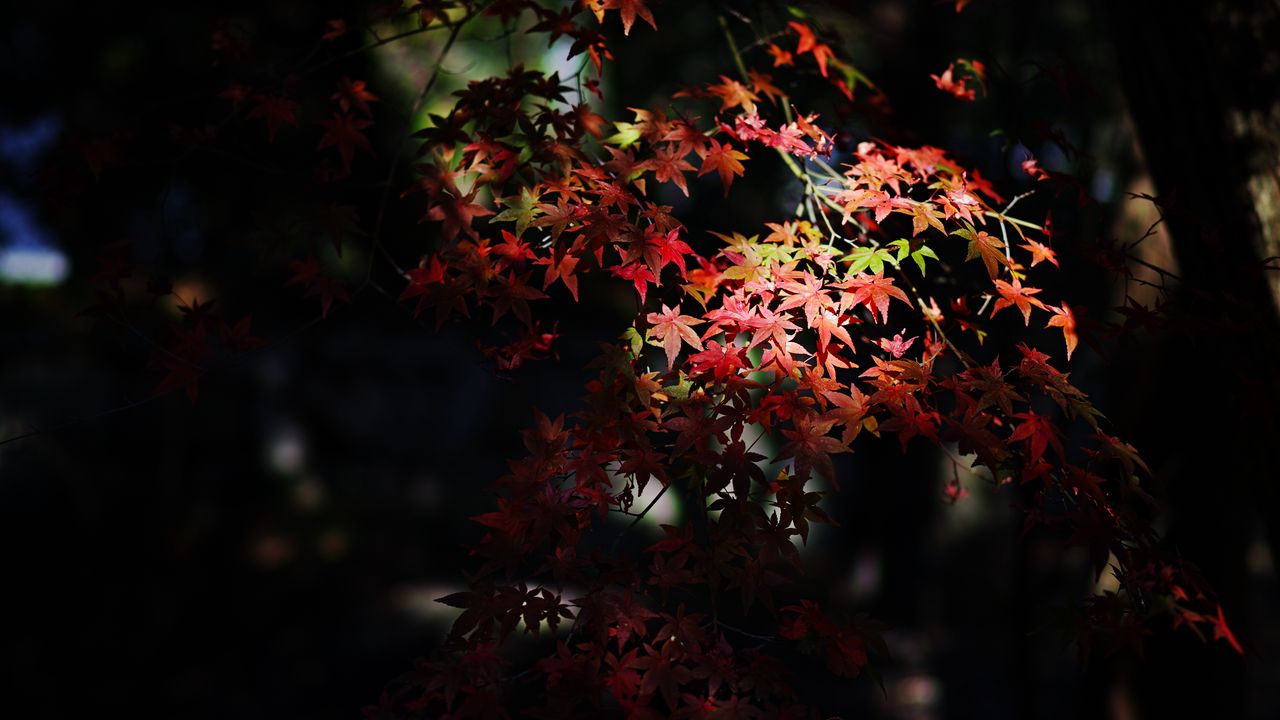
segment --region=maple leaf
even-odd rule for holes
[[[793,21],[788,24],[799,36],[796,55],[801,55],[807,52],[811,52],[819,67],[820,72],[823,77],[828,77],[828,60],[833,57],[833,52],[828,45],[818,42],[816,37],[809,27],[801,23]]]
[[[326,317],[334,300],[349,302],[349,295],[344,285],[338,280],[325,274],[317,259],[312,255],[304,261],[290,261],[291,268],[294,272],[294,276],[284,283],[285,286],[302,285],[306,288],[305,297],[319,297],[322,307],[322,318]]]
[[[326,42],[331,42],[338,39],[346,34],[348,28],[346,20],[341,18],[327,20],[326,27],[326,31],[322,34],[321,39]]]
[[[1095,451],[1086,451],[1093,457],[1098,459],[1113,458],[1119,462],[1124,468],[1127,476],[1132,477],[1136,468],[1140,468],[1150,476],[1151,471],[1147,464],[1139,455],[1134,446],[1098,430],[1094,436],[1100,441],[1101,447]]]
[[[832,336],[842,341],[846,347],[852,349],[854,344],[848,332],[840,321],[840,317],[829,311],[822,311],[809,325],[818,332],[818,347],[819,353],[826,353]]]
[[[558,279],[568,288],[576,302],[578,299],[578,279],[575,273],[575,269],[579,263],[580,258],[567,253],[562,248],[558,248],[552,257],[538,259],[534,264],[547,266],[543,288],[545,290]]]
[[[754,334],[748,348],[754,347],[767,340],[771,340],[775,347],[785,351],[788,345],[789,337],[788,331],[799,331],[800,327],[794,324],[787,316],[785,312],[775,312],[766,307],[760,307],[757,316],[750,321],[750,325],[754,328]]]
[[[361,80],[353,80],[345,76],[338,81],[337,90],[330,98],[337,101],[342,111],[347,112],[353,107],[359,110],[361,114],[371,118],[372,112],[368,103],[378,102],[379,98],[367,89],[365,81]]]
[[[645,169],[652,170],[656,179],[660,182],[673,182],[687,198],[689,193],[684,172],[696,170],[695,168],[672,150],[660,149],[653,158],[641,164]]]
[[[1024,397],[1017,393],[1007,381],[997,359],[989,366],[978,366],[968,369],[957,377],[960,386],[969,391],[980,393],[973,410],[975,412],[997,405],[1007,415],[1013,415],[1013,401],[1025,401]]]
[[[894,286],[892,278],[886,278],[880,273],[873,275],[862,273],[836,286],[847,291],[841,298],[842,309],[860,305],[864,305],[871,309],[873,318],[878,312],[882,322],[887,322],[888,307],[891,300],[896,299],[910,305],[909,299],[902,290]]]
[[[670,132],[663,137],[662,141],[676,143],[677,147],[676,154],[682,158],[691,152],[697,153],[699,157],[704,156],[710,139],[691,122],[675,121]]]
[[[692,327],[705,322],[695,317],[679,314],[679,307],[669,308],[664,303],[661,313],[649,313],[645,319],[651,326],[649,333],[662,342],[667,357],[669,369],[674,369],[676,357],[683,342],[698,350],[703,350],[702,342]]]
[[[791,52],[784,49],[774,43],[770,42],[766,47],[773,59],[773,67],[778,67],[794,64],[794,58]]]
[[[656,284],[656,278],[647,264],[643,262],[633,262],[622,266],[611,268],[610,271],[614,276],[631,281],[640,297],[642,306],[646,300],[647,289],[650,284]]]
[[[363,132],[364,128],[373,125],[371,121],[356,118],[347,114],[335,114],[330,119],[320,122],[327,132],[320,139],[317,149],[322,150],[329,147],[336,147],[341,159],[344,170],[349,172],[352,158],[356,146],[372,154],[372,148],[368,139]]]
[[[1019,246],[1032,252],[1031,268],[1043,261],[1047,261],[1058,267],[1059,263],[1056,257],[1056,253],[1048,246],[1034,240],[1027,239],[1027,241]]]
[[[940,232],[945,232],[941,219],[941,215],[934,204],[929,202],[920,202],[911,206],[913,229],[912,237],[918,235],[929,227],[933,227]]]
[[[1021,169],[1029,176],[1033,179],[1039,181],[1047,181],[1052,179],[1051,175],[1039,166],[1037,159],[1033,157],[1029,157],[1020,164]]]
[[[265,346],[265,342],[262,338],[252,335],[250,330],[252,322],[252,314],[244,317],[233,325],[230,325],[224,321],[220,321],[220,334],[223,344],[229,349],[236,351],[249,350]]]
[[[473,201],[479,189],[474,187],[469,193],[462,195],[442,194],[429,209],[424,219],[442,223],[442,232],[446,240],[451,242],[457,239],[459,233],[465,232],[473,238],[478,238],[480,234],[471,226],[474,218],[494,215],[493,211]]]
[[[1225,639],[1238,654],[1244,655],[1243,648],[1229,627],[1225,619],[1221,605],[1217,606],[1217,617],[1212,619],[1214,640]]]
[[[720,84],[708,85],[707,90],[710,94],[720,98],[722,102],[721,112],[736,107],[741,107],[748,113],[754,115],[756,109],[755,104],[760,98],[739,81],[720,75]]]
[[[850,270],[856,274],[868,270],[874,273],[883,274],[885,262],[889,263],[891,267],[896,267],[898,260],[890,250],[884,247],[876,248],[865,246],[856,248],[844,258],[851,261]]]
[[[1063,333],[1067,351],[1068,361],[1077,345],[1078,338],[1076,331],[1076,324],[1074,316],[1068,305],[1064,301],[1060,307],[1047,306],[1055,315],[1049,319],[1046,327],[1060,327]]]
[[[1042,291],[1038,288],[1024,287],[1019,279],[1014,276],[1012,284],[999,279],[995,279],[995,285],[1000,296],[994,304],[991,315],[993,316],[1003,308],[1014,306],[1024,315],[1024,325],[1029,325],[1029,320],[1032,307],[1045,308],[1044,303],[1031,296]]]
[[[796,458],[796,475],[804,475],[811,469],[817,469],[838,491],[839,485],[830,455],[850,452],[850,449],[837,439],[826,434],[835,425],[835,420],[821,418],[811,414],[797,416],[794,421],[795,430],[782,430],[782,433],[791,440],[780,452],[777,459],[792,457]]]
[[[692,671],[672,655],[677,649],[677,643],[669,642],[662,645],[660,651],[647,644],[643,645],[647,655],[632,661],[630,667],[643,672],[639,691],[642,696],[650,696],[657,692],[661,694],[669,709],[674,712],[679,706],[676,701],[679,686],[691,682],[693,678]],[[655,557],[655,566],[659,563]]]
[[[772,83],[772,76],[753,70],[748,70],[748,77],[751,83],[753,91],[762,94],[770,100],[770,102],[776,104],[777,100],[785,96],[786,93]]]
[[[910,257],[918,266],[922,275],[927,274],[926,261],[928,257],[938,262],[939,258],[932,249],[918,240],[899,239],[889,243],[889,247],[897,247],[896,261],[900,264],[902,260]]]
[[[976,90],[967,86],[967,78],[962,78],[957,82],[953,76],[955,64],[953,61],[941,75],[930,75],[938,89],[951,95],[959,100],[973,102],[976,98]]]
[[[778,310],[786,310],[803,306],[807,323],[813,325],[821,312],[825,309],[833,306],[834,302],[828,294],[821,279],[806,271],[799,277],[805,282],[801,283],[792,280],[788,280],[778,284],[779,289],[784,291],[788,294],[779,305]]]
[[[903,340],[903,334],[904,330],[896,334],[891,340],[883,338],[879,339],[878,343],[882,350],[887,352],[896,359],[902,357],[918,337],[913,337]]]
[[[298,123],[296,113],[298,106],[297,102],[284,96],[256,95],[255,100],[257,104],[248,114],[249,119],[260,118],[267,124],[268,142],[273,142],[278,130],[285,125],[296,127]]]
[[[981,259],[993,281],[998,276],[1000,265],[1008,265],[1009,261],[1003,252],[1005,245],[1002,240],[983,231],[975,232],[965,229],[952,232],[969,240],[968,251],[965,260]]]
[[[541,196],[533,194],[528,187],[522,187],[519,196],[513,196],[499,199],[498,202],[506,207],[503,211],[493,216],[490,222],[514,222],[517,236],[521,236],[536,216],[542,212],[542,206],[537,203]]]
[[[1009,437],[1010,441],[1024,441],[1027,445],[1027,464],[1033,464],[1042,458],[1046,449],[1051,446],[1059,457],[1063,457],[1063,448],[1060,431],[1049,419],[1032,411],[1022,413],[1016,413],[1011,417],[1023,420]]]
[[[706,349],[702,352],[692,355],[688,358],[690,372],[694,375],[711,372],[715,380],[719,381],[731,376],[736,376],[740,370],[750,367],[750,361],[746,359],[743,349],[731,343],[722,346],[714,340],[708,340]]]
[[[614,9],[619,11],[624,30],[624,35],[628,35],[637,17],[641,18],[656,30],[656,24],[652,14],[646,5],[646,0],[603,0],[602,6],[603,10]]]
[[[542,299],[547,297],[544,293],[528,285],[528,275],[517,275],[513,272],[506,277],[499,276],[499,284],[497,285],[496,296],[492,303],[493,319],[494,324],[510,310],[527,328],[533,328],[533,322],[528,301]]]
[[[694,255],[692,248],[678,237],[681,228],[675,228],[665,233],[648,233],[645,238],[644,254],[656,276],[668,264],[674,264],[680,272],[682,278],[687,279],[686,255]]]
[[[861,636],[849,630],[841,630],[827,647],[827,667],[834,674],[845,677],[856,678],[860,673],[861,668],[867,666],[869,659],[866,650],[865,642]]]
[[[701,167],[698,172],[698,177],[713,171],[717,172],[724,186],[724,193],[726,198],[735,175],[739,176],[743,175],[745,169],[741,161],[749,159],[747,155],[733,148],[729,143],[721,144],[714,139],[710,139],[710,146],[707,150]]]

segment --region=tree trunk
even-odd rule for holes
[[[1099,1],[1100,12],[1109,17],[1125,92],[1148,166],[1164,204],[1181,279],[1164,334],[1145,368],[1154,372],[1158,397],[1143,398],[1151,437],[1167,471],[1171,542],[1199,564],[1218,590],[1228,618],[1249,649],[1247,549],[1259,520],[1269,536],[1273,557],[1280,558],[1280,510],[1274,442],[1280,435],[1276,409],[1280,402],[1280,272],[1264,269],[1280,251],[1280,4],[1276,0],[1224,1],[1175,4],[1153,0]],[[1139,682],[1144,717],[1244,717],[1249,701],[1249,661],[1231,660],[1220,646],[1207,651],[1170,639],[1142,672],[1150,684]]]

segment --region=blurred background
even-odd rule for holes
[[[319,318],[319,303],[289,287],[281,258],[315,253],[351,280],[368,267],[367,239],[352,229],[341,253],[305,219],[338,208],[371,225],[404,130],[447,108],[447,92],[518,62],[571,75],[584,58],[564,59],[567,47],[477,24],[448,57],[435,105],[405,114],[444,39],[426,35],[345,59],[317,77],[293,78],[289,70],[332,51],[315,43],[332,18],[367,18],[376,9],[347,3],[274,1],[149,7],[9,3],[0,10],[0,61],[7,90],[0,114],[0,561],[4,571],[0,659],[6,702],[34,719],[124,713],[135,717],[350,718],[441,641],[454,612],[432,600],[459,589],[475,525],[536,407],[552,416],[573,411],[598,343],[615,338],[635,311],[633,294],[608,279],[585,279],[582,304],[556,304],[559,358],[499,372],[472,340],[485,323],[435,323],[397,302],[394,273],[376,263],[373,285]],[[1278,337],[1273,274],[1258,269],[1280,249],[1274,182],[1280,182],[1280,72],[1274,3],[1209,3],[1182,14],[1148,3],[972,1],[957,15],[954,3],[884,0],[797,6],[842,38],[836,49],[882,90],[815,107],[846,151],[866,138],[943,147],[1010,196],[1032,188],[1023,160],[1079,179],[1058,193],[1042,191],[1019,206],[1027,218],[1051,215],[1063,272],[1049,292],[1070,302],[1087,327],[1071,376],[1152,466],[1169,544],[1200,565],[1216,589],[1247,655],[1179,633],[1148,637],[1145,656],[1096,654],[1083,666],[1055,630],[1054,612],[1093,588],[1086,558],[1051,537],[1020,538],[1021,520],[1006,495],[971,477],[968,497],[951,505],[942,490],[952,471],[945,456],[871,445],[839,460],[842,489],[826,505],[842,527],[816,532],[804,558],[834,601],[884,620],[895,659],[884,669],[885,693],[869,680],[804,686],[810,696],[850,718],[1280,717],[1280,593],[1276,584]],[[725,12],[735,33],[751,36],[743,17],[781,27],[790,15],[778,4],[653,2],[660,33],[638,23],[625,43],[611,23],[616,59],[602,79],[609,119],[627,119],[626,107],[662,106],[679,87],[715,79],[731,62],[715,18]],[[359,155],[346,182],[318,186],[315,135],[285,128],[271,144],[217,95],[238,80],[324,98],[323,86],[342,76],[365,79],[377,95],[372,156]],[[206,302],[229,323],[248,315],[264,346],[208,363],[194,404],[181,390],[155,397],[158,330],[181,316],[179,299]],[[661,197],[691,229],[752,232],[794,208],[800,190],[761,153],[727,200],[709,175],[684,196]],[[396,201],[388,208],[386,246],[406,265],[427,249],[419,205]],[[961,57],[987,64],[987,91],[967,104],[938,91],[930,78]],[[1160,215],[1128,194],[1162,195],[1167,219],[1139,249],[1141,261],[1177,274],[1176,290],[1158,294],[1161,275],[1135,262],[1118,274],[1116,245],[1142,236]],[[122,281],[140,298],[123,314],[89,313],[117,258],[136,269]],[[252,72],[219,60],[228,43],[244,40],[258,52]]]

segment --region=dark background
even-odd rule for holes
[[[4,570],[0,655],[5,705],[42,719],[125,713],[140,717],[351,717],[440,640],[451,615],[430,600],[457,589],[475,524],[536,406],[551,415],[573,411],[596,342],[616,336],[634,310],[627,292],[604,280],[587,281],[582,305],[560,307],[560,360],[497,373],[471,341],[479,326],[412,319],[384,266],[374,284],[322,319],[274,261],[270,229],[315,202],[349,201],[366,221],[377,211],[380,173],[360,164],[349,185],[313,198],[314,139],[262,143],[261,128],[225,123],[227,105],[215,97],[233,71],[213,64],[209,32],[231,18],[285,65],[308,52],[329,18],[360,15],[345,3],[276,2],[163,6],[8,4],[0,12],[0,65],[6,93],[0,108],[0,247],[65,259],[70,274],[53,285],[0,284],[0,439],[25,437],[0,445],[0,565]],[[1169,509],[1163,524],[1172,545],[1203,566],[1247,651],[1244,659],[1184,634],[1151,637],[1144,662],[1124,654],[1080,664],[1045,627],[1052,607],[1089,591],[1085,559],[1043,538],[1017,542],[1018,521],[1004,497],[980,489],[956,507],[943,505],[938,457],[875,448],[839,465],[845,490],[828,505],[845,529],[820,535],[805,559],[855,606],[893,627],[885,696],[869,681],[808,688],[847,715],[900,718],[1235,717],[1280,717],[1279,604],[1274,563],[1277,324],[1264,273],[1266,213],[1247,194],[1250,178],[1276,170],[1276,11],[1267,3],[1210,3],[1184,14],[1151,4],[973,2],[958,16],[949,4],[884,0],[841,14],[829,6],[805,5],[845,38],[838,50],[881,86],[889,102],[824,107],[824,120],[851,138],[944,146],[1010,194],[1032,187],[1017,165],[1032,151],[1047,168],[1076,173],[1090,202],[1042,193],[1021,208],[1032,219],[1052,208],[1064,273],[1054,293],[1100,322],[1122,319],[1105,308],[1125,303],[1122,285],[1096,263],[1101,240],[1139,236],[1153,217],[1149,204],[1122,202],[1125,190],[1180,197],[1152,258],[1184,277],[1159,326],[1080,346],[1071,375],[1149,462]],[[173,279],[180,292],[218,299],[217,314],[233,320],[250,312],[266,347],[210,365],[194,405],[180,391],[155,398],[148,320],[168,314],[162,299],[136,309],[137,327],[77,315],[95,302],[92,278],[105,245],[125,240],[130,261]],[[661,101],[682,84],[710,80],[730,66],[711,3],[655,3],[660,33],[637,24],[607,77],[610,115]],[[799,197],[782,170],[761,158],[726,201],[714,182],[697,184],[694,202],[668,199],[691,228],[753,231]],[[360,55],[334,71],[368,79],[383,99],[371,137],[383,168],[407,123],[389,70]],[[990,93],[967,105],[938,92],[929,79],[956,57],[979,57],[991,68]],[[395,202],[389,216],[389,246],[407,261],[423,251],[414,207]],[[182,152],[166,140],[171,127],[217,127],[234,153]],[[731,4],[732,10],[781,22],[778,7]],[[98,172],[87,159],[102,142],[120,149]],[[1057,128],[1081,154],[1067,154],[1044,130]],[[1263,118],[1243,137],[1232,117]],[[358,241],[345,258],[364,263]]]

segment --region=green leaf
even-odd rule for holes
[[[622,336],[622,339],[627,342],[633,359],[639,357],[644,345],[644,340],[635,327],[628,327]]]
[[[516,224],[515,236],[521,236],[533,219],[535,215],[541,212],[535,205],[538,199],[530,193],[529,189],[526,187],[521,189],[521,195],[517,197],[511,196],[500,201],[507,208],[492,218],[490,222],[497,222],[510,221]]]
[[[681,377],[679,384],[664,386],[661,392],[674,401],[687,400],[692,388],[692,382],[685,378]]]
[[[861,273],[869,269],[875,274],[883,274],[885,262],[889,263],[893,267],[898,267],[898,260],[888,248],[857,247],[843,259],[852,261],[850,269],[854,274]]]
[[[888,244],[897,248],[896,262],[900,262],[909,256],[918,266],[923,277],[927,274],[925,261],[928,257],[939,262],[938,256],[922,241],[918,240],[899,239]]]
[[[615,145],[622,149],[624,149],[638,142],[642,135],[642,130],[639,124],[618,121],[614,123],[618,130],[618,132],[604,140],[605,143]]]

